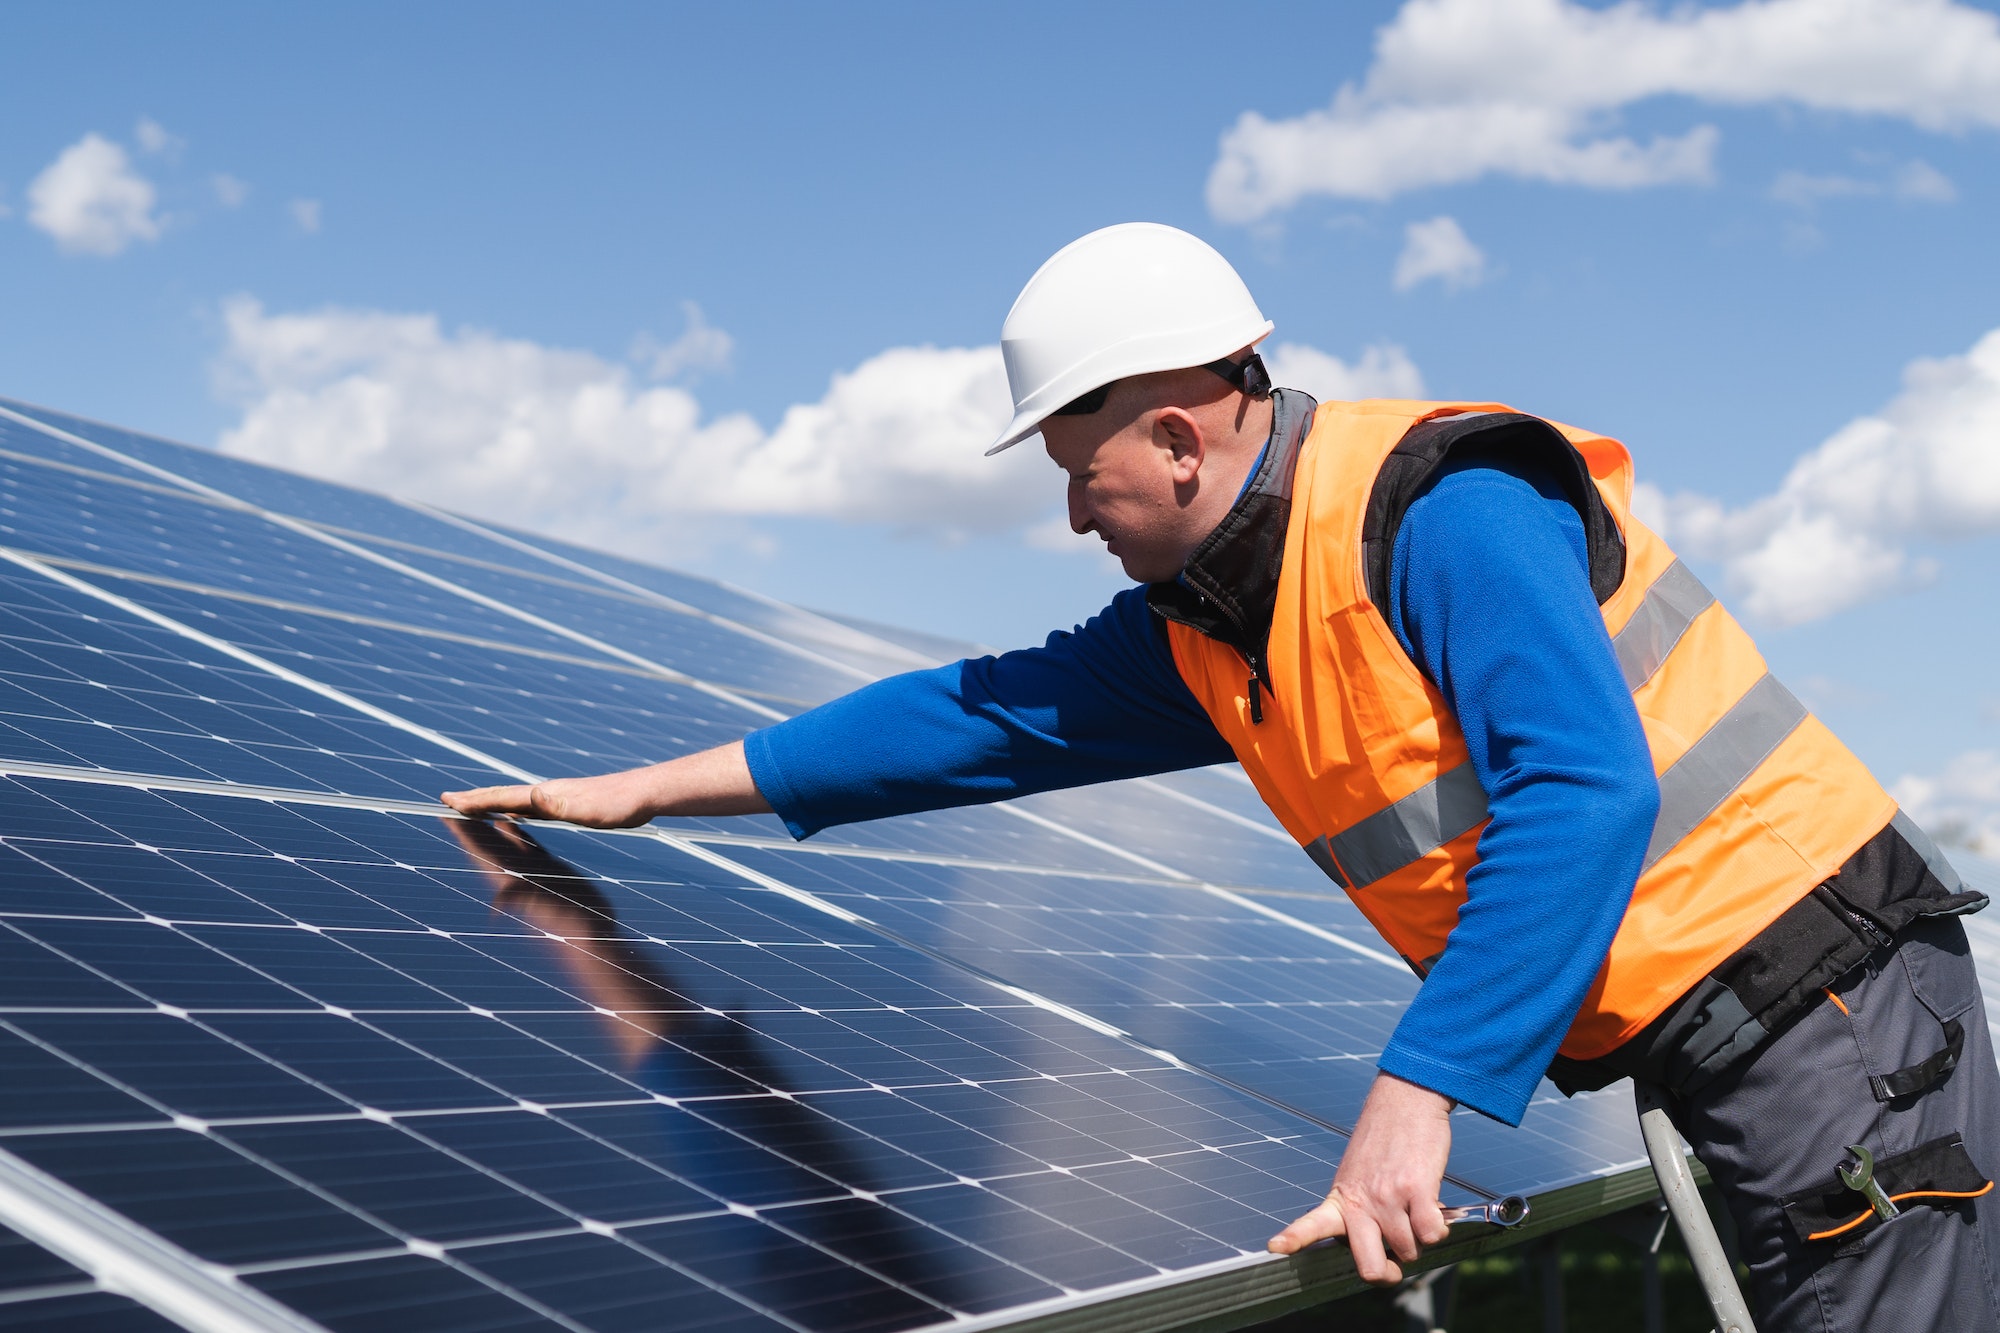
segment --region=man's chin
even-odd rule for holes
[[[1135,582],[1145,584],[1170,580],[1178,574],[1178,568],[1161,570],[1152,566],[1144,557],[1122,556],[1118,559],[1125,574]]]

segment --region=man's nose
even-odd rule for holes
[[[1094,529],[1094,523],[1082,498],[1076,491],[1072,490],[1068,496],[1069,525],[1077,535],[1085,535]]]

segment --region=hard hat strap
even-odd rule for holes
[[[1226,358],[1204,364],[1201,368],[1211,371],[1254,399],[1263,399],[1270,395],[1273,385],[1267,369],[1259,354],[1254,351],[1240,364]]]

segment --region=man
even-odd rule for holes
[[[661,814],[779,813],[798,837],[832,824],[1238,759],[1280,821],[1425,979],[1389,1043],[1326,1201],[1270,1241],[1278,1254],[1344,1235],[1363,1278],[1383,1283],[1448,1232],[1437,1203],[1455,1103],[1516,1124],[1545,1071],[1571,1092],[1631,1075],[1657,1081],[1735,1212],[1763,1329],[1998,1329],[1996,1207],[1975,1202],[2000,1151],[2000,1083],[1958,914],[1984,906],[1853,756],[1771,676],[1746,634],[1630,509],[1631,459],[1615,441],[1487,404],[1325,403],[1270,385],[1254,348],[1272,329],[1227,261],[1192,235],[1131,223],[1074,241],[1036,272],[1008,316],[1002,340],[1016,411],[993,453],[1036,433],[1067,477],[1071,527],[1099,535],[1138,583],[1086,625],[1039,648],[893,678],[719,749],[623,774],[448,795],[457,810],[629,827]],[[1866,1145],[1903,1213],[1886,1221],[1834,1174],[1849,1144]]]

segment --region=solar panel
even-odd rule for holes
[[[1221,769],[832,830],[801,850],[772,818],[673,820],[615,835],[541,826],[527,837],[449,817],[435,792],[512,776],[585,773],[691,752],[924,660],[933,641],[892,642],[749,593],[18,404],[0,403],[0,1223],[19,1232],[0,1239],[0,1324],[332,1329],[1054,1327],[1077,1317],[1169,1326],[1200,1304],[1223,1322],[1347,1289],[1354,1280],[1339,1249],[1276,1261],[1261,1243],[1323,1192],[1382,1045],[1417,983],[1271,822],[1239,773]],[[1520,1131],[1459,1115],[1447,1202],[1534,1195],[1533,1231],[1620,1207],[1652,1190],[1624,1094],[1562,1100],[1545,1087]]]

